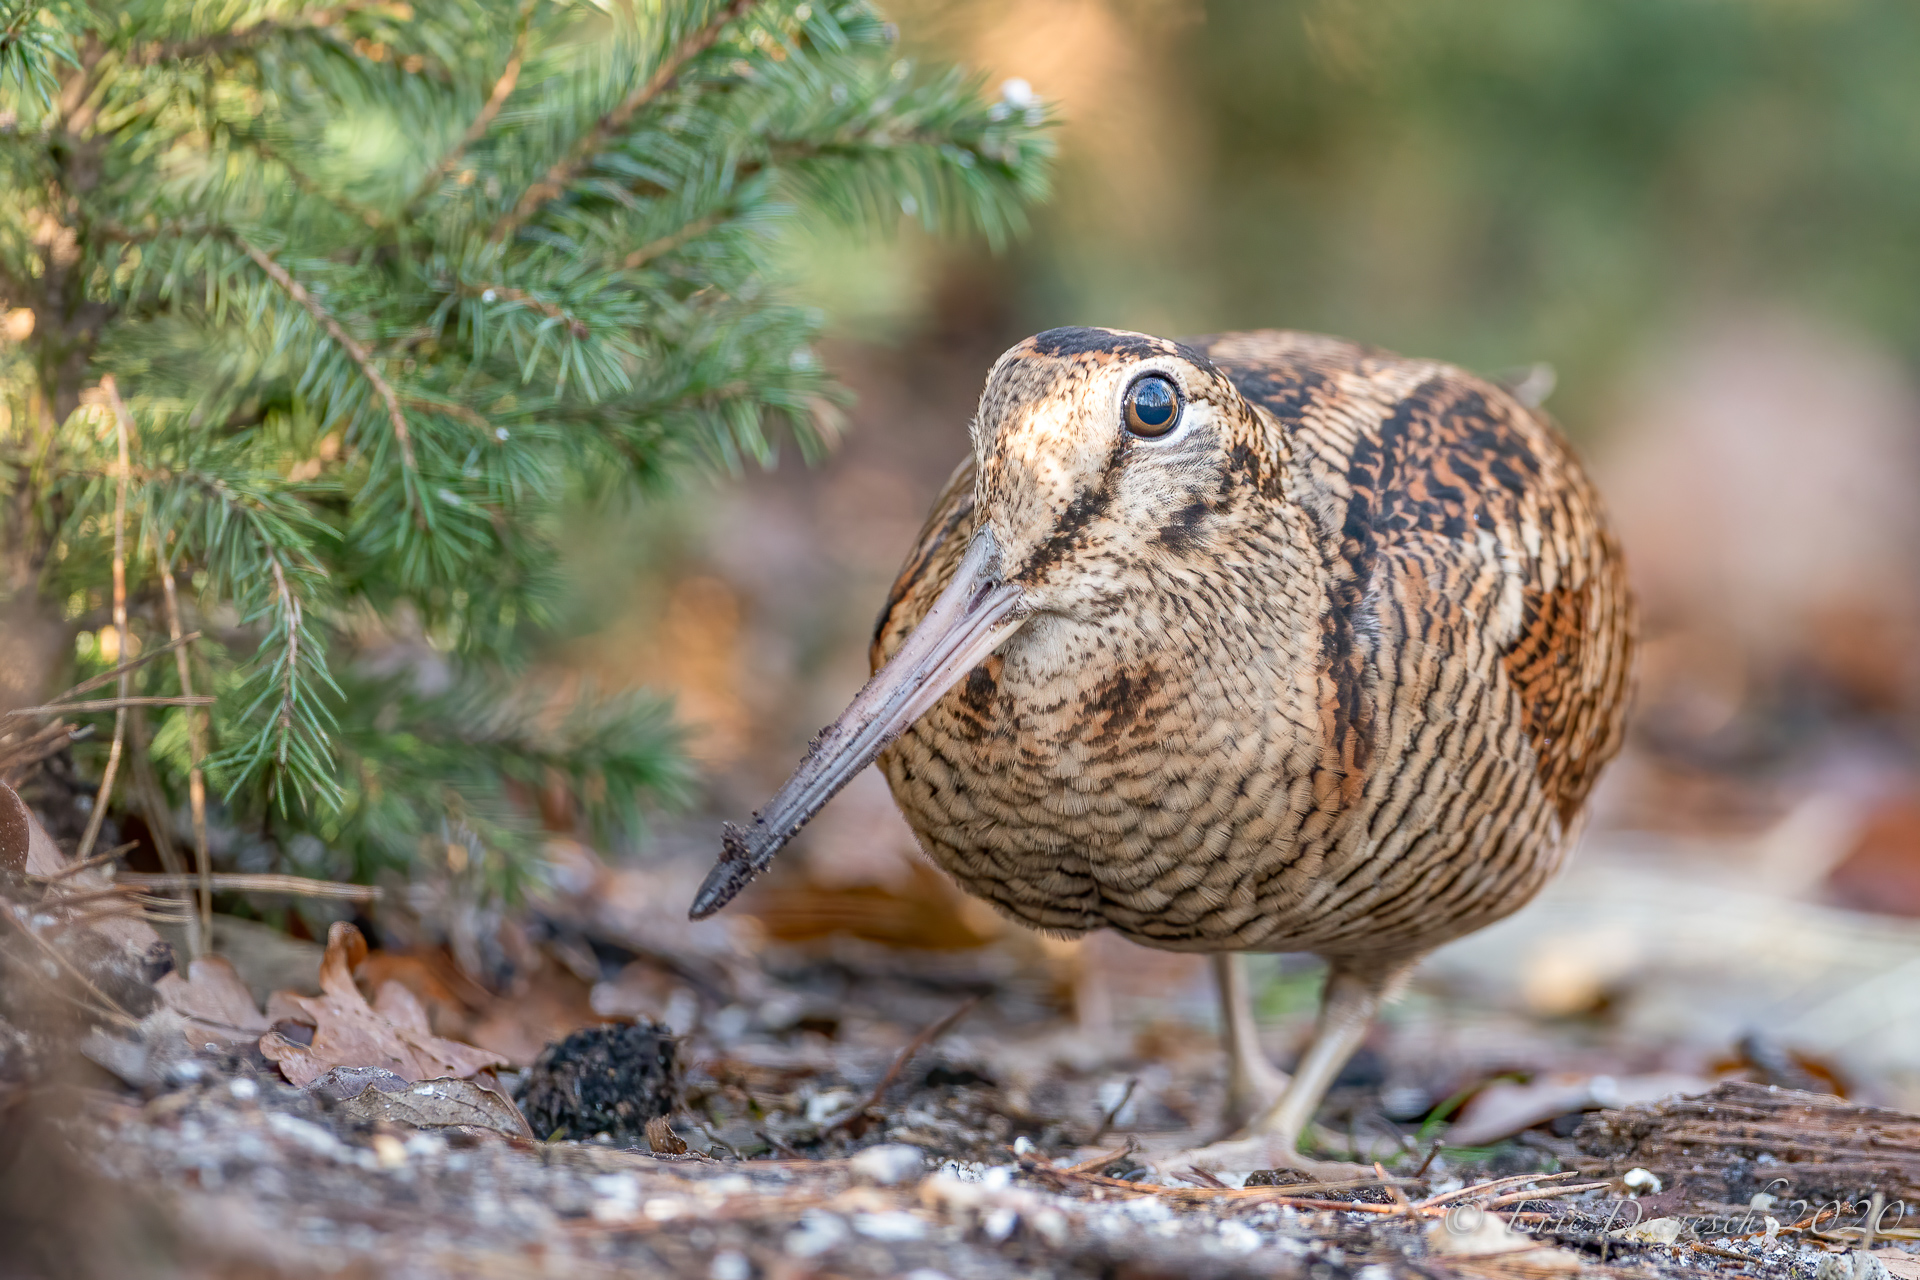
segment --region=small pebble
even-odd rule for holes
[[[918,1240],[926,1234],[926,1224],[912,1214],[900,1211],[859,1214],[853,1218],[853,1231],[867,1238],[883,1242],[900,1242]]]
[[[924,1154],[919,1148],[905,1144],[891,1143],[868,1148],[853,1156],[849,1167],[855,1175],[881,1185],[892,1186],[917,1178],[924,1170]]]
[[[1219,1234],[1223,1243],[1229,1250],[1238,1253],[1251,1252],[1260,1246],[1261,1238],[1258,1232],[1240,1222],[1229,1219],[1220,1221]],[[1355,1280],[1391,1280],[1390,1276],[1369,1276],[1364,1268]],[[1377,1266],[1370,1270],[1383,1270]]]
[[[1661,1180],[1650,1171],[1644,1168],[1637,1167],[1628,1171],[1623,1178],[1624,1185],[1630,1190],[1646,1194],[1657,1194],[1664,1188]]]
[[[726,1250],[715,1254],[709,1269],[710,1280],[750,1280],[752,1273],[752,1266],[747,1256],[736,1250]]]
[[[846,1224],[837,1215],[809,1209],[804,1215],[800,1226],[787,1232],[783,1240],[783,1249],[791,1256],[803,1259],[818,1257],[837,1247],[847,1239],[849,1234]]]

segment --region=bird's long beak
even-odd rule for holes
[[[689,915],[700,920],[720,910],[772,861],[775,855],[831,798],[944,695],[1024,624],[1029,614],[1021,587],[998,580],[999,557],[991,531],[983,527],[974,537],[953,578],[893,658],[873,676],[836,721],[815,738],[808,754],[774,798],[755,815],[748,829],[725,825],[722,855],[697,894]]]

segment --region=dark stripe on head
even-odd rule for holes
[[[1047,330],[1027,340],[1034,354],[1057,358],[1068,358],[1087,355],[1108,355],[1128,359],[1142,359],[1160,355],[1175,355],[1201,369],[1213,373],[1219,372],[1203,352],[1189,346],[1149,336],[1094,327],[1070,326]]]
[[[1122,333],[1102,328],[1072,326],[1047,330],[1028,340],[1036,354],[1059,358],[1093,354],[1111,354],[1135,359],[1164,354],[1170,345],[1142,335]]]

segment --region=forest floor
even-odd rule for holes
[[[700,867],[613,871],[580,856],[573,880],[512,931],[518,978],[497,995],[464,978],[445,949],[351,951],[335,931],[336,986],[297,1005],[272,989],[320,990],[322,950],[228,921],[219,960],[161,982],[143,1004],[136,984],[98,985],[131,1016],[79,1037],[77,1058],[46,1051],[35,1081],[1,1087],[0,1229],[19,1275],[546,1276],[661,1274],[710,1277],[1289,1276],[1752,1276],[1920,1278],[1920,1240],[1904,1206],[1920,1201],[1920,1119],[1825,1096],[1806,1068],[1756,1045],[1713,1077],[1469,1070],[1471,1102],[1444,1129],[1437,1094],[1464,1079],[1411,1024],[1378,1038],[1322,1110],[1324,1155],[1360,1161],[1355,1177],[1329,1182],[1149,1170],[1141,1153],[1204,1141],[1219,1103],[1221,1063],[1213,1036],[1172,1025],[1090,1030],[1060,1011],[1056,975],[997,946],[914,952],[835,935],[799,942],[686,923],[679,910]],[[408,1053],[499,1055],[492,1073],[411,1083],[349,1060],[359,1036],[401,1035]],[[1486,1012],[1454,1007],[1438,1015],[1507,1047]],[[1702,1100],[1618,1106],[1678,1082]],[[694,1031],[656,1036],[646,1008]],[[582,1023],[611,1028],[544,1053]]]

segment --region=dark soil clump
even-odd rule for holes
[[[619,1145],[643,1144],[646,1121],[673,1112],[679,1083],[674,1037],[666,1026],[643,1021],[638,1023],[602,1026],[581,1030],[546,1048],[531,1069],[519,1103],[534,1133],[543,1138],[586,1139],[605,1132]]]

